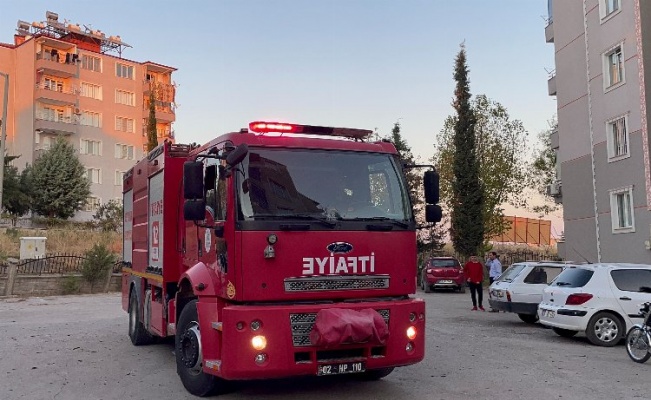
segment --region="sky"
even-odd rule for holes
[[[123,51],[123,57],[136,61],[152,61],[177,68],[172,78],[178,86],[175,131],[177,143],[205,142],[223,133],[240,130],[256,119],[377,130],[383,137],[389,134],[395,122],[400,121],[402,134],[415,155],[426,161],[433,155],[436,138],[447,116],[452,115],[454,61],[462,42],[466,45],[471,94],[485,94],[507,108],[511,118],[521,120],[533,141],[539,132],[548,129],[548,122],[556,112],[556,100],[547,94],[548,71],[554,69],[554,47],[544,41],[547,0],[290,0],[136,1],[0,0],[0,42],[12,43],[17,20],[44,21],[47,10],[58,13],[59,20],[88,26],[110,35],[118,35],[132,47]]]

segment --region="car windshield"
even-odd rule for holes
[[[453,267],[458,268],[459,266],[458,262],[456,260],[448,259],[439,259],[437,260],[430,260],[429,262],[429,266],[432,267]]]
[[[238,193],[240,209],[240,218],[245,220],[294,219],[306,220],[320,218],[330,221],[339,220],[359,221],[378,220],[410,221],[412,216],[404,180],[393,154],[291,149],[263,149],[251,148],[242,165],[242,174],[238,174]]]
[[[497,281],[512,282],[525,267],[525,265],[523,264],[515,264],[511,266],[497,279]]]
[[[564,269],[557,277],[553,282],[552,280],[551,286],[564,287],[568,287],[572,288],[583,287],[590,280],[593,275],[593,271],[588,269],[572,267]]]

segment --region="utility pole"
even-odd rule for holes
[[[8,103],[9,81],[9,74],[0,72],[0,76],[4,77],[5,82],[4,86],[3,107],[2,119],[0,121],[1,134],[0,153],[0,214],[2,210],[3,191],[4,175],[4,167],[6,144],[6,137],[7,113]]]

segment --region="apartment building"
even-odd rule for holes
[[[80,160],[86,168],[92,194],[85,208],[74,219],[90,219],[100,204],[113,200],[121,201],[122,175],[146,154],[146,132],[149,109],[150,92],[154,90],[158,138],[159,142],[174,139],[173,124],[175,120],[175,86],[172,79],[175,68],[149,61],[137,62],[122,57],[122,52],[129,47],[119,36],[108,36],[99,30],[91,30],[76,24],[59,22],[57,13],[46,12],[46,21],[29,23],[19,20],[13,44],[0,43],[0,71],[10,75],[7,127],[7,154],[21,156],[13,163],[20,169],[31,163],[59,137],[69,141],[78,151]],[[0,75],[0,89],[5,84]]]
[[[548,80],[549,95],[556,96],[558,128],[552,135],[552,148],[556,149],[558,164],[557,181],[548,187],[548,192],[562,202],[564,212],[565,242],[558,246],[566,259],[611,262],[628,262],[651,263],[651,173],[649,147],[649,102],[651,75],[651,2],[646,0],[549,0],[549,19],[545,31],[546,41],[555,45],[555,71]]]

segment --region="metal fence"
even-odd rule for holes
[[[64,274],[82,273],[83,265],[87,258],[81,255],[62,253],[64,254],[52,254],[42,258],[34,259],[21,260],[16,264],[17,268],[17,274],[24,275]],[[0,263],[0,276],[7,275],[10,264],[6,260]],[[112,267],[113,273],[119,273],[124,263],[121,260],[114,263]]]

